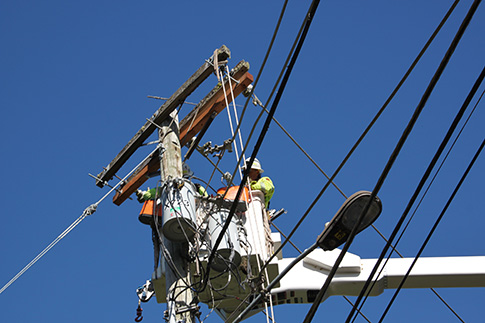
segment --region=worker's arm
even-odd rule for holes
[[[255,181],[251,182],[251,189],[254,190],[260,190],[264,195],[266,208],[268,204],[272,197],[274,193],[275,188],[273,183],[269,177],[263,177],[257,181]]]

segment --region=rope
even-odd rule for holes
[[[277,23],[271,40],[260,68],[255,80],[253,84],[253,90],[256,88],[265,66],[268,59],[281,24],[282,19],[286,10],[286,7],[289,0],[285,0]],[[275,84],[273,89],[273,93],[283,73],[284,69],[288,62],[295,46],[296,42],[300,35],[303,25],[302,26],[288,57],[280,74],[280,78],[278,80]],[[237,124],[239,129],[245,114],[248,104],[251,99],[251,96],[248,96],[243,108],[240,119],[241,123]],[[233,176],[237,172],[237,166],[235,171],[234,169]],[[247,141],[249,144],[249,137]],[[240,163],[238,160],[238,165]]]
[[[233,109],[236,123],[237,127],[237,132],[242,150],[244,146],[237,116],[237,113],[231,80],[229,77],[229,89],[233,105]],[[232,138],[235,138],[235,134],[233,126],[232,118],[229,107],[228,96],[223,82],[222,84],[228,117]],[[256,235],[258,238],[257,242],[258,246],[262,253],[262,255],[266,245],[266,239],[263,243],[259,238],[261,237],[259,229],[259,226],[256,225]],[[274,313],[273,306],[271,298],[269,301],[269,305],[271,313],[271,320],[274,321]],[[267,323],[269,323],[268,302],[265,302],[265,310]],[[236,159],[238,155],[238,150],[236,141],[233,141],[234,151],[235,149]],[[261,262],[259,258],[260,257],[256,257],[257,262],[258,270],[261,271]],[[266,267],[264,273],[266,277],[267,282],[269,278]],[[244,178],[240,167],[238,167],[241,179]],[[227,75],[230,75],[228,66],[226,64],[226,71]],[[218,75],[220,73],[220,78],[224,77],[222,71],[218,71]],[[252,227],[251,221],[249,221],[250,226]],[[245,159],[243,152],[242,158]],[[253,227],[251,231],[255,232]],[[238,166],[240,164],[237,160]],[[250,193],[251,195],[251,190],[249,187]],[[266,216],[263,213],[262,216]],[[228,192],[226,191],[224,195]]]
[[[315,0],[310,7],[310,13],[306,16],[304,29],[296,47],[281,83],[269,113],[253,151],[249,164],[253,163],[270,125],[271,119],[275,112],[294,66],[307,34],[313,17],[318,5],[319,1]],[[220,235],[216,241],[214,248],[216,250],[222,239],[224,232],[226,231],[230,221],[234,215],[236,207],[236,203],[234,203],[230,211],[227,222],[224,227]],[[243,189],[243,185],[248,177],[249,169],[246,168],[241,184],[236,195],[235,200],[238,201]],[[214,259],[214,249],[209,257],[208,265]]]
[[[231,96],[233,104],[233,110],[237,126],[237,132],[239,137],[240,147],[242,151],[244,148],[240,127],[240,123],[238,119],[237,111],[236,107],[234,94],[232,88],[231,80],[229,78],[229,84],[231,91]],[[242,174],[241,168],[239,167],[240,178],[242,179],[243,175]],[[237,159],[237,146],[234,141],[236,156]],[[230,74],[229,73],[229,69],[227,65],[226,67],[226,73]],[[241,155],[243,160],[245,160],[245,157],[243,152]],[[240,165],[240,160],[237,160],[237,165]],[[234,139],[234,132],[232,135]]]
[[[268,47],[266,54],[260,69],[253,84],[253,92],[256,87],[265,66],[273,45],[283,17],[287,7],[288,0],[285,0],[284,4],[269,46]],[[276,90],[278,85],[293,54],[295,48],[301,35],[306,22],[306,18],[305,18],[296,37],[294,42],[281,71],[277,80],[274,85],[273,89],[266,102],[268,104]],[[232,173],[232,179],[238,170],[241,160],[244,160],[244,154],[255,130],[261,116],[262,118],[263,110],[258,116],[255,122],[253,122],[253,126],[249,134],[248,138],[240,156],[239,155],[238,164]],[[241,114],[240,121],[238,128],[239,128],[245,115],[246,110],[248,104],[251,99],[251,96],[248,96]],[[229,184],[229,186],[232,185],[232,180]]]
[[[232,138],[233,139],[235,138],[235,132],[233,126],[232,119],[229,107],[229,102],[228,102],[226,90],[223,81],[222,85],[226,107]],[[242,139],[238,120],[237,119],[237,113],[235,105],[235,100],[232,87],[231,79],[229,78],[228,78],[230,94],[231,94],[232,101],[234,105],[234,112],[239,136],[241,143],[241,149],[243,148]],[[238,158],[238,152],[237,143],[233,140],[232,140],[232,144],[234,148],[236,158],[236,162],[238,166],[240,164]],[[227,65],[226,64],[227,74],[228,75],[230,75],[229,69]],[[241,180],[242,178],[242,174],[240,170],[239,171]],[[217,72],[219,73],[220,72],[222,78],[222,71]],[[224,197],[227,192],[227,190],[224,194]]]
[[[109,195],[135,171],[140,165],[146,161],[151,154],[150,154],[133,169],[121,180],[107,193],[100,199],[96,203],[92,204],[86,208],[80,216],[42,251],[28,264],[18,273],[6,284],[0,289],[0,294],[2,293],[21,276],[31,267],[39,260],[70,232],[85,219],[88,215],[92,215],[96,210],[98,205]],[[153,152],[159,148],[157,147]]]

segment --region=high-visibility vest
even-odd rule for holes
[[[263,177],[256,181],[252,181],[250,184],[252,190],[259,190],[264,194],[265,200],[265,205],[267,209],[269,205],[269,202],[274,194],[275,188],[273,183],[269,177]]]

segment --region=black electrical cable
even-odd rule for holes
[[[438,26],[428,40],[393,91],[373,119],[353,146],[330,178],[321,190],[317,196],[299,220],[287,237],[291,238],[301,224],[329,186],[333,183],[333,181],[347,162],[368,133],[392,100],[404,83],[428,48],[460,0],[456,0],[453,4]],[[271,258],[269,258],[263,266],[263,270],[281,249],[289,242],[287,238],[281,245]]]
[[[448,135],[442,140],[443,150],[451,137],[463,115],[468,106],[475,95],[482,82],[485,77],[485,66],[481,73],[475,82],[472,88],[466,98],[448,131]],[[395,247],[399,243],[410,222],[411,221],[430,187],[447,158],[471,116],[476,108],[482,97],[484,92],[482,94],[475,105],[466,121],[465,121],[463,125],[442,161],[435,174],[431,180],[421,199],[400,235],[395,244]],[[385,262],[377,276],[379,277],[386,266],[387,263],[391,256],[393,251],[391,250]],[[368,292],[359,308],[360,310],[367,299],[369,293],[375,285],[375,281],[369,289],[369,292]],[[462,321],[463,321],[459,316],[447,303],[442,300],[453,313]],[[440,156],[443,152],[439,152]],[[435,294],[437,293],[432,289]]]
[[[285,1],[281,10],[279,18],[277,23],[271,40],[260,68],[253,85],[253,92],[256,87],[258,83],[263,71],[270,54],[280,26],[287,7],[288,0]],[[242,112],[240,117],[240,121],[235,130],[234,135],[232,139],[234,141],[239,130],[247,108],[248,104],[251,99],[251,95],[249,95],[246,101]]]
[[[414,266],[421,255],[430,239],[444,215],[457,193],[467,176],[473,166],[475,162],[478,158],[485,145],[485,138],[481,144],[460,180],[447,202],[440,214],[422,245],[419,251],[415,257],[412,263],[395,292],[379,321],[379,323],[382,322],[389,310],[409,275]]]
[[[351,244],[359,226],[372,201],[379,191],[382,186],[384,181],[393,165],[398,155],[414,126],[418,118],[442,73],[459,41],[470,20],[466,18],[456,36],[427,88],[412,117],[388,161],[376,185],[366,206],[359,217],[359,219],[349,236],[348,240],[340,253],[325,282],[318,294],[303,323],[311,322],[318,308],[323,297],[328,289],[333,278],[344,256]],[[358,305],[359,299],[358,298],[350,313],[353,315]],[[375,272],[373,271],[367,280],[366,284],[372,279]],[[380,257],[374,268],[376,270],[382,260]],[[386,245],[387,249],[394,238],[393,236]],[[361,294],[367,290],[366,286],[363,287]],[[471,19],[471,15],[466,15]]]
[[[266,287],[265,292],[270,292],[283,277],[298,263],[307,256],[319,246],[315,243],[307,249],[284,268],[274,280]],[[262,298],[262,294],[258,294],[253,300],[239,315],[232,323],[237,323],[243,320],[246,315],[259,303]]]
[[[306,18],[310,11],[308,11],[303,21],[292,46],[284,63],[276,82],[275,83],[271,92],[266,101],[266,105],[270,102],[272,98],[274,93],[278,87],[278,85],[285,72],[286,67],[288,64],[292,56],[300,38],[306,23]],[[250,131],[245,145],[237,159],[237,163],[231,178],[234,178],[239,168],[239,166],[248,146],[254,132],[264,111],[261,111],[254,122],[252,127]],[[239,128],[242,123],[242,117],[244,113],[251,96],[249,96],[242,114],[237,128],[235,132],[236,134]],[[275,42],[274,41],[276,34],[276,29],[275,33],[271,42]],[[256,81],[252,90],[253,95],[256,85]],[[278,25],[278,27],[283,15],[283,10]],[[268,57],[270,48],[268,50],[266,57]],[[232,179],[228,186],[232,185]],[[233,141],[235,137],[234,135]]]
[[[307,15],[306,20],[305,27],[300,38],[297,46],[288,66],[272,105],[269,113],[264,124],[259,137],[256,143],[250,158],[249,164],[252,164],[261,146],[268,129],[285,88],[304,42],[313,18],[316,10],[320,1],[318,0],[314,0],[311,5],[310,14]],[[249,173],[250,169],[246,168],[244,172],[243,177],[232,206],[227,219],[214,245],[208,260],[208,268],[204,284],[206,284],[211,263],[226,231],[235,213],[237,205]]]
[[[442,73],[463,35],[481,0],[475,0],[468,12],[448,49],[443,58],[437,70],[429,84],[418,105],[406,130],[401,139],[406,138],[409,134],[408,129],[410,125],[412,127],[423,108]],[[438,157],[436,154],[425,174],[420,182],[416,191],[409,203],[405,211],[398,222],[383,250],[370,275],[356,301],[354,306],[348,316],[346,322],[349,323],[357,308],[372,280],[390,245],[397,234],[419,193],[428,177],[432,167],[436,164]],[[444,149],[443,144],[438,149],[442,151]],[[402,147],[403,142],[397,145]],[[397,152],[395,151],[393,155]]]
[[[412,214],[406,224],[397,240],[395,245],[397,246],[415,215],[424,198],[429,190],[450,153],[457,141],[472,115],[485,92],[484,90],[479,98],[476,103],[470,114],[458,133],[455,139],[451,145],[432,179]],[[465,102],[463,103],[462,108],[467,108],[470,103],[472,99],[475,95],[485,76],[485,66],[477,79],[474,85],[470,91]],[[391,252],[388,258],[392,255],[392,250]]]

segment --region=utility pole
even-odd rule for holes
[[[191,304],[195,296],[190,288],[190,275],[188,269],[188,242],[176,242],[168,240],[165,236],[162,236],[164,245],[171,259],[163,258],[164,266],[166,269],[165,276],[166,282],[167,310],[165,313],[165,318],[168,323],[194,323],[194,312],[198,311],[197,304]],[[159,139],[161,144],[160,153],[160,158],[161,180],[163,184],[162,196],[172,196],[176,195],[173,191],[179,189],[179,185],[183,185],[182,178],[181,146],[180,148],[178,118],[174,110],[168,118],[162,122],[159,132]],[[163,213],[167,211],[164,206]]]

